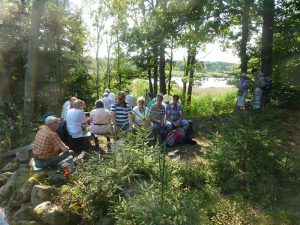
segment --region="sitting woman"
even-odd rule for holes
[[[90,112],[90,121],[91,127],[90,131],[95,137],[95,145],[98,149],[99,147],[99,142],[97,137],[95,135],[108,134],[111,132],[111,125],[110,123],[111,119],[111,115],[110,111],[104,108],[104,104],[103,101],[99,100],[97,100],[95,104],[96,108]],[[108,143],[110,140],[110,139],[108,136],[107,139]]]
[[[133,113],[133,123],[138,126],[142,126],[145,125],[145,126],[149,125],[148,114],[149,116],[149,108],[147,107],[145,107],[145,99],[143,97],[139,97],[137,101],[137,106],[134,107],[132,111]]]

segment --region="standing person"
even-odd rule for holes
[[[73,97],[69,100],[67,100],[64,104],[62,108],[61,117],[61,119],[66,120],[67,111],[69,108],[73,108],[72,107],[73,102],[78,98],[74,96],[75,97]]]
[[[246,73],[241,73],[240,78],[237,83],[238,91],[237,102],[237,106],[238,110],[243,110],[245,105],[248,93],[248,90],[250,86],[250,82],[249,81]]]
[[[120,130],[124,131],[128,131],[132,122],[132,112],[130,104],[125,101],[126,96],[124,91],[119,91],[117,97],[117,102],[112,104],[111,107],[112,121],[116,132],[117,134]]]
[[[108,97],[111,99],[112,104],[114,104],[116,100],[115,94],[108,89],[107,89],[104,91],[109,93]]]
[[[59,119],[53,116],[48,116],[45,120],[45,127],[38,131],[35,138],[32,152],[35,160],[36,166],[40,168],[56,167],[58,163],[69,156],[73,153],[69,148],[69,147],[64,144],[56,132],[58,128],[59,124]]]
[[[154,137],[155,139],[159,138],[163,139],[166,131],[165,120],[165,115],[166,111],[164,106],[162,104],[163,99],[163,95],[161,94],[157,94],[156,99],[156,103],[151,106],[150,109],[150,120],[152,123]]]
[[[103,96],[102,101],[104,105],[104,108],[108,110],[110,110],[112,103],[112,101],[110,97],[109,98],[109,94],[108,92],[104,92]]]
[[[254,67],[251,71],[251,72],[255,78],[255,86],[254,95],[253,104],[253,108],[255,111],[259,111],[261,109],[262,105],[262,99],[264,90],[266,85],[266,81],[265,76],[262,72],[255,68]]]
[[[137,101],[137,106],[134,107],[132,111],[133,113],[133,123],[138,126],[140,126],[147,125],[148,123],[149,108],[147,107],[145,107],[145,99],[143,97],[139,97]]]
[[[131,95],[130,96],[130,91],[128,90],[127,89],[125,93],[126,95],[125,101],[130,104],[131,107],[133,108],[136,104],[134,97]]]
[[[70,135],[70,141],[69,139],[72,148],[76,154],[80,154],[82,152],[84,144],[85,139],[84,134],[84,128],[87,122],[87,120],[85,116],[83,108],[84,104],[84,102],[78,99],[74,101],[74,108],[68,110],[68,112],[66,118],[66,122],[68,134]]]
[[[168,130],[177,129],[175,128],[182,127],[186,131],[189,125],[189,121],[183,119],[183,114],[181,106],[179,104],[179,96],[177,95],[173,95],[173,98],[172,103],[167,105],[166,114],[167,123],[166,124]]]

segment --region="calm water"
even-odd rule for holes
[[[212,88],[210,87],[217,88],[231,88],[235,86],[228,84],[227,85],[228,78],[218,78],[208,77],[210,78],[205,78],[199,82],[198,80],[194,85],[194,86],[202,88]],[[182,77],[172,77],[172,81],[173,81],[180,87],[182,87],[183,86]]]

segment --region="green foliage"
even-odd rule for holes
[[[233,92],[225,95],[214,98],[209,95],[210,94],[199,97],[194,97],[191,104],[188,108],[186,106],[186,114],[190,116],[201,116],[214,115],[218,115],[232,112],[234,108],[236,100],[236,93]]]

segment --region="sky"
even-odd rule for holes
[[[198,61],[219,61],[233,63],[239,63],[240,61],[237,55],[230,49],[225,50],[227,51],[222,51],[220,45],[217,43],[212,43],[206,45],[205,51],[199,51],[196,57]],[[81,3],[86,0],[70,0],[71,6],[81,8],[83,5],[83,20],[87,27],[90,36],[94,38],[96,37],[96,29],[92,26],[92,22],[88,8],[87,4]],[[174,60],[183,60],[184,57],[186,57],[186,49],[182,48],[176,48],[173,53]],[[108,56],[107,55],[105,36],[102,43],[100,47],[99,56],[100,58]],[[96,43],[90,43],[87,47],[87,54],[95,57],[96,53]],[[108,21],[105,29],[109,28],[110,21]]]

